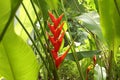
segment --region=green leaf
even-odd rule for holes
[[[51,9],[53,10],[58,9],[58,5],[59,1],[57,0],[45,0],[48,5],[50,8]]]
[[[114,47],[116,40],[120,38],[120,31],[119,31],[120,29],[119,25],[120,21],[120,17],[118,13],[117,9],[115,5],[114,0],[105,1],[101,0],[99,0],[99,10],[101,19],[101,23],[102,31],[106,40],[108,44],[111,48]],[[120,3],[118,4],[119,6],[120,4]]]
[[[23,40],[14,33],[13,18],[16,11],[19,6],[19,5],[21,1],[22,0],[1,0],[0,3],[0,14],[1,12],[0,19],[0,35],[2,32],[3,30],[6,26],[7,23],[7,28],[4,34],[5,34],[2,40],[1,42],[0,40],[0,77],[1,79],[12,80],[37,80],[38,75],[39,67],[38,63],[32,50]],[[10,24],[12,25],[9,25]],[[1,35],[0,36],[1,38]]]
[[[94,51],[83,51],[77,52],[77,56],[78,60],[80,60],[84,58],[89,58],[94,56],[95,55],[99,55],[101,51],[96,50]],[[73,56],[72,53],[69,53],[66,57],[66,59],[75,61]]]
[[[10,8],[12,6],[9,4],[10,3],[10,0],[4,0],[4,1],[3,0],[0,0],[0,34],[1,34],[4,28],[4,27],[5,26],[10,16],[10,10],[12,9]],[[1,36],[1,35],[0,36]]]
[[[120,43],[120,12],[119,14],[120,7],[119,9],[120,4],[120,0],[108,0],[110,1],[103,0],[99,0],[99,10],[100,16],[101,26],[104,37],[105,38],[108,45],[109,49],[113,51],[115,54],[113,54],[113,55],[116,61],[116,57],[120,54],[117,53]]]
[[[48,6],[45,0],[34,0],[34,1],[37,5],[41,12],[44,20],[45,22],[48,18]]]
[[[77,18],[80,22],[80,19],[83,23],[81,24],[89,30],[96,35],[97,35],[100,40],[103,40],[103,37],[102,32],[100,27],[99,14],[98,16],[97,12],[93,11],[94,12],[85,13],[78,17]]]
[[[98,1],[99,3],[99,9],[100,19],[102,31],[105,39],[108,45],[108,47],[110,52],[109,56],[111,56],[109,60],[109,64],[108,77],[109,80],[112,80],[112,77],[118,78],[117,77],[115,74],[112,74],[116,72],[114,69],[114,67],[115,65],[113,64],[117,63],[117,57],[118,57],[120,53],[117,53],[118,49],[119,51],[120,41],[120,18],[119,9],[118,5],[120,5],[120,0],[109,0],[105,1],[107,0],[100,0]],[[116,3],[115,1],[116,1],[118,2]]]
[[[22,1],[23,0],[3,0],[5,1],[0,1],[0,10],[1,14],[0,17],[0,21],[2,24],[0,26],[0,42],[4,36],[5,33],[10,23],[10,20],[13,19],[15,13],[17,9]],[[7,3],[6,4],[6,2],[7,2]]]
[[[0,41],[0,75],[4,77],[7,80],[37,80],[38,72],[39,70],[38,69],[39,67],[37,61],[33,52],[31,48],[20,38],[14,33],[13,29],[13,25],[11,25],[7,31],[4,38],[3,39],[1,43]]]

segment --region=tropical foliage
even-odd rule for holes
[[[120,43],[120,23],[119,25],[120,19],[120,0],[1,0],[0,3],[0,80],[119,80],[120,78],[119,71],[120,73],[120,53],[119,49]]]

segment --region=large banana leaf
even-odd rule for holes
[[[0,1],[0,35],[1,35],[2,32],[3,30],[3,29],[6,24],[9,18],[10,15],[10,4],[9,4],[10,3],[10,0],[5,0],[6,2],[2,1],[2,0]],[[0,36],[1,37],[1,36]]]
[[[109,49],[114,51],[116,56],[116,54],[118,55],[116,52],[118,48],[118,47],[120,44],[120,14],[119,10],[120,12],[120,6],[119,8],[120,4],[120,0],[99,0],[99,8],[100,18],[102,31],[104,35],[104,39],[105,37],[107,44],[108,42]]]
[[[120,53],[117,53],[118,49],[119,49],[120,41],[120,11],[119,13],[120,7],[119,8],[120,4],[120,0],[99,0],[99,10],[101,25],[102,30],[104,37],[105,38],[108,45],[108,47],[110,52],[109,56],[110,54],[109,61],[109,65],[108,76],[108,80],[113,80],[113,76],[115,80],[115,78],[117,78],[115,74],[114,74],[115,72],[114,67],[115,61],[117,64],[117,59],[119,55],[120,57]]]
[[[120,18],[118,11],[114,2],[114,0],[104,1],[106,0],[99,0],[100,13],[102,28],[102,30],[106,39],[108,43],[108,44],[112,46],[114,44],[112,44],[115,40],[115,39],[120,37],[120,30],[119,32],[120,28],[119,26]]]
[[[37,80],[39,66],[36,59],[34,54],[31,48],[19,37],[14,33],[14,30],[13,19],[12,19],[15,13],[15,12],[17,9],[20,3],[21,2],[18,2],[22,0],[1,0],[0,3],[0,14],[1,12],[0,19],[0,34],[1,34],[6,25],[8,26],[7,31],[5,31],[5,34],[2,38],[1,36],[3,35],[0,35],[1,40],[0,43],[0,80],[1,78],[2,76],[2,79],[11,80]],[[8,22],[9,21],[11,22]]]
[[[15,34],[13,30],[13,26],[10,26],[10,27],[6,33],[6,34],[2,42],[0,42],[0,75],[4,77],[7,80],[37,80],[38,72],[38,64],[34,54],[30,47],[28,47],[26,43],[20,38],[16,35]]]

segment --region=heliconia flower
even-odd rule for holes
[[[63,14],[58,17],[59,18],[54,17],[54,16],[50,11],[49,14],[50,18],[53,23],[54,24],[50,24],[48,21],[48,26],[53,35],[52,36],[47,33],[48,37],[48,38],[53,46],[53,50],[52,48],[51,53],[55,62],[55,64],[57,68],[58,70],[58,68],[66,56],[70,48],[70,47],[60,56],[58,56],[58,53],[60,52],[58,52],[62,43],[64,37],[65,31],[62,31],[62,30],[64,23],[63,23],[60,25],[59,26],[61,19],[62,21]]]
[[[93,59],[94,67],[96,64],[96,59],[97,61],[96,56],[95,54],[93,57]]]

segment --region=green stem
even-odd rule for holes
[[[74,48],[73,47],[73,51],[71,48],[71,50],[73,53],[72,54],[76,62],[80,76],[82,80],[86,80],[85,79],[82,72],[81,66],[78,60],[77,54]]]
[[[50,76],[51,76],[50,71],[42,55],[41,56],[41,52],[40,52],[38,47],[36,45],[34,41],[31,37],[26,29],[18,17],[15,15],[15,16],[17,20],[20,24],[21,26],[24,30],[32,42],[34,46],[36,49],[36,50],[40,56],[43,62],[44,63],[47,70]]]
[[[39,32],[35,25],[34,24],[26,8],[25,7],[25,6],[22,2],[22,5],[30,21],[32,25],[33,29],[34,29],[37,36],[44,50],[46,51],[44,48],[44,46],[40,38]]]
[[[47,38],[43,29],[42,25],[40,21],[40,19],[37,13],[37,11],[34,5],[32,0],[30,0],[31,3],[36,15],[42,30],[43,35],[48,47],[49,51],[50,52],[50,49],[49,44],[47,40]],[[50,54],[50,55],[52,59],[52,63],[54,68],[53,72],[54,78],[55,80],[59,80],[59,78],[55,64],[52,56],[51,53]],[[40,8],[40,5],[38,1],[37,1],[39,5]],[[50,62],[49,64],[51,64]],[[45,24],[44,25],[45,27]],[[49,60],[50,60],[50,59],[49,58]]]
[[[49,44],[47,40],[47,38],[45,34],[45,32],[40,21],[39,15],[37,13],[37,9],[36,11],[35,5],[34,5],[32,0],[30,0],[30,1],[35,12],[35,14],[40,25],[44,38],[48,46],[48,44]],[[39,8],[40,6],[39,1],[37,0],[38,4]],[[44,24],[44,26],[45,26],[45,25]]]
[[[72,47],[71,50],[76,63],[80,76],[82,80],[86,80],[85,79],[82,72],[81,65],[79,63],[77,56],[77,54],[74,47]],[[65,18],[67,22],[67,18],[64,6],[63,0],[61,0],[61,2],[63,10],[65,17]],[[68,28],[69,33],[71,33],[70,29]],[[70,34],[71,40],[72,38]],[[73,39],[72,42],[74,41]],[[68,27],[68,24],[67,25]]]
[[[41,39],[40,36],[38,29],[37,29],[32,20],[24,4],[22,2],[22,5],[30,21],[32,25],[33,29],[34,29],[38,39],[43,49],[43,50],[45,53],[48,59],[49,59],[49,57],[47,53],[47,50],[43,44]]]
[[[113,67],[114,63],[113,65],[114,59],[113,61],[114,53],[111,49],[109,56],[110,54],[109,59],[109,63],[108,76],[108,80],[113,80],[113,75],[114,75],[113,71]]]
[[[38,39],[39,40],[44,52],[45,52],[46,55],[49,60],[49,57],[46,50],[44,45],[43,44],[41,39],[40,38],[39,32],[35,25],[34,24],[26,8],[24,4],[22,2],[22,5],[30,21],[32,25],[33,29],[34,29]]]

